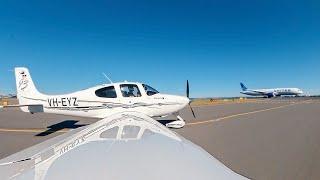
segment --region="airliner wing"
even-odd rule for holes
[[[277,93],[272,91],[262,91],[252,90],[253,92],[260,93],[262,95],[268,96],[269,97],[273,97],[277,95]]]
[[[77,179],[115,179],[119,180],[136,179],[148,180],[161,179],[206,179],[210,180],[215,179],[247,179],[237,174],[225,166],[201,148],[173,132],[153,119],[140,113],[129,112],[116,114],[85,127],[76,129],[10,156],[4,159],[0,160],[0,175],[1,179]]]
[[[263,94],[266,94],[266,92],[262,91],[254,90],[250,90],[250,91]]]

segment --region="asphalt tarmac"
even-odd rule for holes
[[[190,109],[186,108],[181,112],[181,116],[187,121],[187,125],[181,129],[173,130],[181,135],[199,145],[230,168],[236,172],[252,179],[320,179],[320,100],[316,99],[291,98],[289,99],[270,99],[260,100],[256,102],[219,104],[211,106],[201,106],[193,107],[197,118],[193,119]],[[97,121],[99,119],[92,119],[57,115],[47,114],[30,114],[21,112],[16,109],[5,109],[0,114],[0,159],[1,159],[31,146],[39,143],[68,131]]]

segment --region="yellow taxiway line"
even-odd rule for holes
[[[271,108],[264,109],[258,110],[242,113],[226,116],[215,119],[202,121],[190,123],[187,123],[186,126],[188,126],[204,124],[215,122],[218,122],[223,120],[232,118],[242,116],[264,112],[279,109],[295,105],[306,103],[309,101],[307,100],[308,101],[304,101],[297,103],[293,103],[284,105]]]
[[[253,111],[242,113],[226,116],[215,119],[202,121],[190,123],[187,123],[186,126],[189,126],[203,124],[221,121],[223,120],[232,118],[242,116],[259,113],[262,112],[270,111],[272,110],[284,108],[290,106],[296,105],[304,103],[306,103],[310,100],[308,100],[297,103],[293,103],[275,107],[271,108],[264,109]],[[69,129],[65,129],[59,130],[58,131],[42,128],[0,128],[0,132],[12,132],[31,133],[41,133],[43,132],[52,133],[50,132],[54,133],[58,132],[59,133],[64,133],[69,131]]]

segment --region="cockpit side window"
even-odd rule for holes
[[[121,84],[120,86],[121,92],[123,97],[141,97],[141,94],[139,89],[137,85],[135,84]]]
[[[155,89],[150,86],[146,85],[147,84],[142,84],[142,86],[143,86],[145,90],[147,95],[150,96],[155,95],[153,94],[158,94],[159,92]]]
[[[117,96],[114,86],[108,86],[110,87],[106,87],[96,90],[95,92],[96,96],[104,98],[117,98]]]

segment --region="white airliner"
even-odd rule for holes
[[[40,93],[36,88],[34,84],[27,68],[20,67],[15,68],[15,72],[17,91],[17,97],[19,101],[19,105],[5,106],[8,107],[20,107],[23,112],[37,113],[40,112],[66,115],[95,118],[101,118],[101,119],[120,112],[129,111],[139,112],[151,117],[161,117],[173,114],[177,116],[177,120],[167,123],[166,126],[172,128],[181,128],[185,125],[185,121],[179,116],[179,111],[185,107],[190,103],[189,96],[189,84],[187,81],[187,97],[166,94],[162,94],[150,86],[142,83],[132,82],[124,82],[105,84],[79,91],[67,94],[55,95],[48,95]],[[195,114],[190,106],[193,115]]]
[[[297,88],[283,88],[265,89],[249,89],[242,83],[240,83],[241,88],[242,90],[240,93],[247,95],[254,96],[261,96],[269,98],[279,96],[298,96],[304,93],[303,92],[301,89]]]
[[[41,112],[91,117],[103,118],[95,123],[73,130],[0,160],[0,179],[31,179],[35,180],[54,179],[75,179],[79,180],[92,179],[114,179],[121,180],[134,179],[145,180],[178,179],[191,180],[195,179],[208,180],[216,179],[223,180],[248,179],[236,173],[224,165],[200,147],[173,132],[155,120],[150,116],[161,116],[176,112],[189,104],[189,98],[162,94],[145,84],[124,82],[98,86],[86,90],[64,95],[44,95],[37,91],[26,68],[15,68],[17,91],[20,105],[7,107],[20,107],[23,111],[32,113]],[[178,120],[178,125],[173,127],[181,127],[183,120]],[[187,95],[189,89],[187,84]]]

